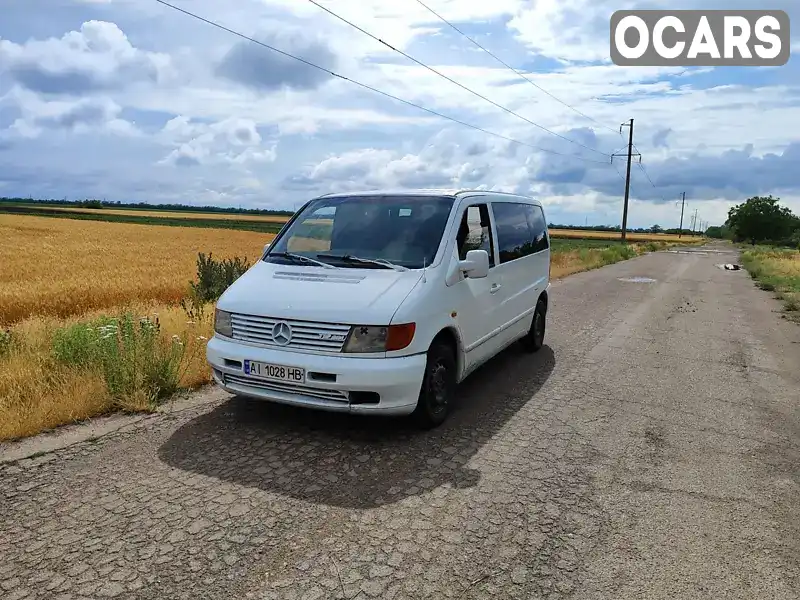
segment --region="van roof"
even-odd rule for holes
[[[470,194],[481,195],[486,194],[494,196],[506,196],[510,198],[516,198],[535,203],[540,205],[540,202],[534,198],[517,194],[487,190],[473,189],[426,189],[386,189],[355,191],[324,194],[319,197],[326,198],[361,196],[441,196],[456,197],[462,195]]]

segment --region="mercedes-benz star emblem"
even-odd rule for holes
[[[275,324],[272,329],[272,338],[275,343],[284,346],[289,344],[292,338],[292,331],[290,325],[287,323],[282,321]]]

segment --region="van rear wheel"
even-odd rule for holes
[[[422,428],[429,429],[439,426],[445,421],[451,407],[457,385],[456,371],[457,367],[453,349],[449,344],[441,341],[435,341],[428,351],[426,367],[416,409],[412,415],[414,419]]]
[[[547,309],[544,299],[539,299],[536,306],[529,331],[522,340],[523,347],[529,352],[536,352],[543,348],[546,328],[546,315]]]

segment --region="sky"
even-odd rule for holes
[[[710,224],[723,224],[729,208],[751,196],[773,194],[800,215],[800,65],[795,55],[784,67],[620,67],[609,59],[609,20],[614,10],[636,8],[759,8],[761,3],[742,0],[425,0],[425,4],[515,70],[506,67],[414,0],[315,0],[319,4],[452,80],[434,73],[305,0],[170,0],[177,6],[321,67],[311,67],[151,0],[4,0],[0,28],[0,196],[110,200],[292,210],[319,194],[349,190],[415,188],[479,188],[520,193],[542,199],[550,222],[562,224],[618,225],[622,219],[625,159],[607,156],[626,149],[628,129],[619,125],[634,118],[634,142],[643,162],[632,166],[630,227],[679,226],[681,193],[686,192],[685,225],[693,215]],[[800,24],[800,2],[776,0],[770,3]],[[484,130],[480,131],[391,99],[364,85]],[[800,25],[792,30],[792,53],[800,54]]]

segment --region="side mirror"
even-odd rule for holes
[[[269,248],[271,244],[271,242],[269,242],[264,245],[264,247],[263,252],[266,253]]]
[[[459,269],[464,272],[466,277],[473,278],[484,278],[488,276],[490,266],[489,255],[486,250],[471,250],[467,252],[465,260],[459,261]]]

